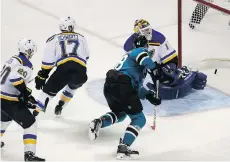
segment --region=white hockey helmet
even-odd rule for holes
[[[33,55],[37,50],[37,46],[35,44],[33,40],[25,38],[26,37],[24,37],[20,39],[18,43],[18,48],[19,52],[24,54],[28,59],[31,59]]]
[[[61,31],[66,31],[73,32],[76,25],[75,21],[72,17],[68,16],[69,17],[64,17],[59,19],[59,27]]]
[[[146,40],[151,40],[152,38],[152,28],[148,21],[147,21],[143,19],[139,19],[135,21],[134,25],[134,29],[135,33],[142,35],[143,35],[148,39]]]

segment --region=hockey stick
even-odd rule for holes
[[[151,127],[154,131],[156,128],[156,116],[157,110],[157,106],[154,106],[154,114],[153,125]],[[156,80],[156,98],[160,97],[159,96],[159,80]]]
[[[33,78],[32,79],[28,81],[28,84],[35,80],[35,77]]]

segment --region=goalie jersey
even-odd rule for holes
[[[72,32],[61,32],[63,33],[53,35],[53,36],[49,38],[46,42],[46,44],[44,56],[42,62],[42,69],[49,70],[51,70],[53,67],[58,66],[64,64],[69,61],[73,61],[78,63],[85,67],[86,67],[86,63],[89,58],[89,52],[87,43],[85,38],[81,34]]]
[[[7,61],[3,67],[1,73],[1,99],[3,99],[11,101],[19,101],[17,97],[21,94],[20,93],[15,86],[19,86],[21,84],[25,83],[26,86],[30,80],[32,75],[33,69],[32,63],[22,54],[17,55],[19,56],[14,56]]]
[[[173,59],[178,56],[178,55],[175,49],[172,48],[166,38],[163,34],[155,30],[152,30],[152,38],[149,42],[148,44],[149,46],[149,51],[153,51],[153,60],[158,61],[156,62],[161,63],[165,64]],[[133,49],[133,43],[134,39],[137,34],[135,33],[134,33],[127,39],[124,45],[124,50],[128,52],[129,51]]]

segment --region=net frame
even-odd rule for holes
[[[183,55],[182,51],[183,45],[182,47],[183,42],[182,35],[183,37],[182,30],[182,14],[183,8],[182,6],[183,0],[178,0],[177,6],[178,10],[177,16],[178,26],[178,56],[179,60],[178,65],[180,67],[182,67],[182,63]],[[215,10],[217,10],[224,13],[228,15],[230,15],[230,10],[227,9],[222,7],[206,1],[204,0],[192,0],[198,3],[200,3],[209,7]],[[206,59],[201,61],[201,62],[216,61],[226,62],[230,62],[230,58],[214,58],[210,59]]]

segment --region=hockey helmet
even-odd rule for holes
[[[37,47],[33,40],[25,38],[26,37],[24,37],[20,39],[18,43],[18,48],[19,52],[24,54],[28,59],[31,59],[34,53],[37,52]]]
[[[136,38],[135,36],[133,43],[134,41],[134,47],[136,48],[143,47],[147,48],[148,46],[148,41],[145,36],[141,35],[136,35]]]
[[[149,40],[153,39],[152,38],[152,28],[148,21],[147,21],[143,19],[139,19],[135,21],[134,26],[134,32],[138,34],[143,35]]]
[[[69,17],[64,17],[59,19],[59,27],[61,31],[64,31],[73,32],[76,25],[75,21],[72,17],[68,16]]]

